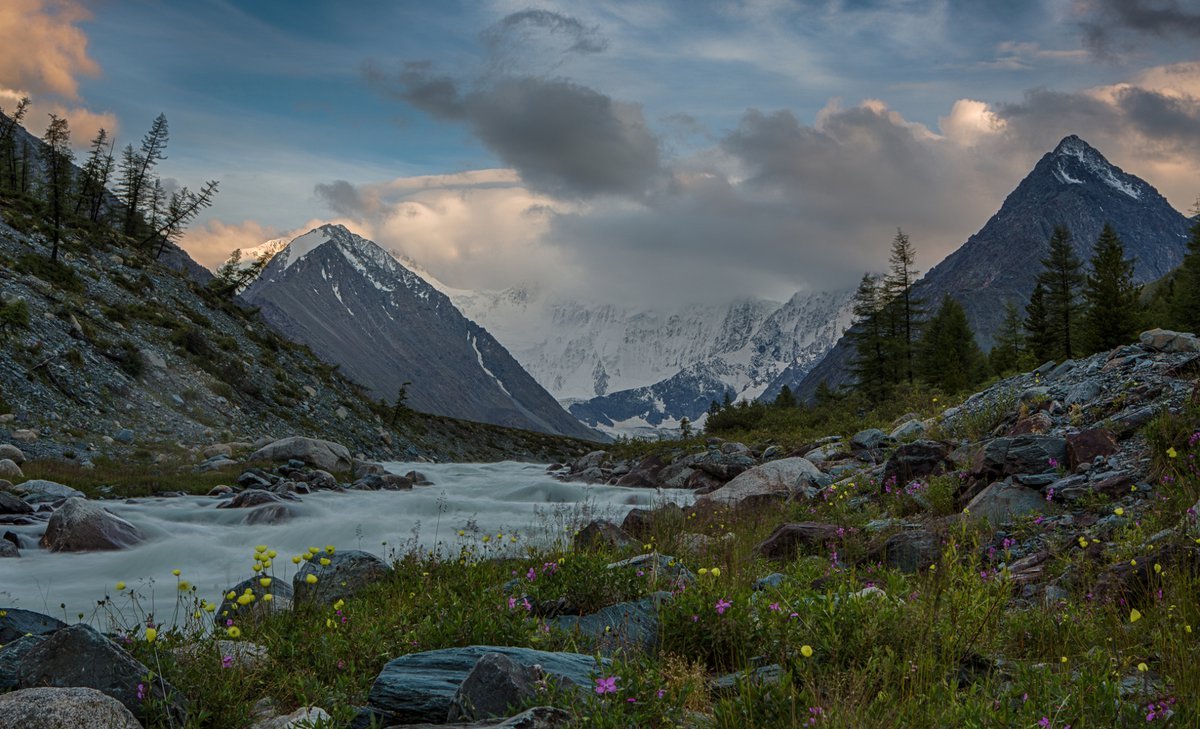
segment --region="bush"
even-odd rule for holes
[[[51,262],[48,258],[32,253],[25,253],[20,256],[17,262],[17,270],[23,273],[31,274],[61,290],[76,293],[83,293],[85,289],[83,282],[71,267],[61,262]]]
[[[28,327],[30,320],[28,306],[22,298],[9,303],[0,303],[0,335],[5,335],[13,329]]]
[[[141,352],[133,342],[125,340],[120,345],[116,352],[109,355],[117,364],[120,369],[131,378],[137,379],[145,372],[146,366],[145,359]]]

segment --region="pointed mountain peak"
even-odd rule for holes
[[[1101,152],[1073,133],[1062,139],[1053,151],[1045,156],[1037,169],[1042,169],[1049,173],[1062,185],[1087,185],[1091,183],[1098,183],[1135,200],[1140,200],[1146,190],[1153,190],[1144,181],[1126,173],[1106,159]]]
[[[1072,134],[1063,138],[1056,147],[1052,153],[1054,156],[1069,156],[1078,158],[1093,157],[1104,159],[1101,153],[1077,135]]]

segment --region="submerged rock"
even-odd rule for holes
[[[71,498],[51,516],[45,533],[40,541],[43,547],[55,552],[70,551],[95,551],[120,549],[143,541],[144,537],[139,529],[129,522],[112,514],[97,504],[81,498]]]

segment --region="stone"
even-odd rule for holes
[[[128,521],[114,515],[99,505],[81,498],[75,497],[66,500],[63,506],[52,514],[45,533],[40,540],[41,545],[53,552],[99,551],[120,549],[143,541],[144,537],[140,530]]]
[[[12,459],[0,459],[0,478],[8,480],[24,480],[24,475],[21,469]]]
[[[318,489],[325,490],[334,489],[339,485],[337,479],[332,474],[327,471],[317,469],[309,473],[306,479],[307,484],[311,489],[318,490]]]
[[[1092,380],[1084,380],[1071,387],[1068,391],[1064,400],[1064,404],[1068,407],[1075,405],[1084,405],[1093,401],[1102,394],[1102,388],[1098,381]]]
[[[904,441],[918,437],[925,432],[926,428],[923,422],[918,419],[911,419],[897,426],[890,434],[891,438],[898,441]]]
[[[672,524],[681,524],[684,518],[684,511],[682,507],[673,503],[666,503],[654,509],[647,509],[637,508],[631,509],[622,522],[621,528],[636,539],[645,540],[655,532],[656,525],[665,523]]]
[[[0,490],[0,515],[23,515],[33,513],[33,509],[29,504],[6,491]]]
[[[776,589],[782,586],[789,578],[782,573],[775,572],[758,579],[754,583],[752,589],[757,592],[769,589]]]
[[[821,488],[829,484],[832,480],[804,457],[794,457],[772,461],[750,469],[739,475],[720,488],[704,496],[703,500],[726,505],[740,505],[748,502],[755,503],[777,499],[787,500],[798,497],[813,498]]]
[[[28,652],[45,640],[45,636],[27,635],[18,638],[12,642],[0,646],[0,692],[9,691],[17,687],[19,665]]]
[[[26,457],[22,451],[14,445],[8,444],[0,444],[0,459],[7,459],[12,461],[19,466],[26,462]]]
[[[249,641],[220,639],[212,643],[206,641],[202,643],[188,643],[174,650],[180,658],[192,660],[199,658],[207,660],[212,664],[211,668],[234,667],[245,670],[255,670],[264,666],[268,658],[268,650],[263,646]]]
[[[205,460],[213,458],[217,456],[221,456],[225,458],[231,458],[233,454],[233,449],[231,445],[227,443],[209,445],[200,452],[200,457]]]
[[[1112,431],[1102,428],[1094,428],[1067,435],[1067,469],[1074,471],[1080,464],[1090,464],[1098,456],[1106,457],[1117,452],[1118,448],[1116,436]]]
[[[966,507],[971,516],[984,518],[994,525],[998,526],[1011,522],[1014,517],[1037,513],[1047,513],[1052,510],[1052,506],[1039,491],[1007,481],[992,483],[973,498]]]
[[[119,430],[111,436],[117,442],[125,444],[131,444],[135,439],[135,432],[131,429],[125,428]]]
[[[780,682],[784,674],[782,666],[778,664],[770,664],[750,670],[723,675],[712,680],[711,687],[713,692],[722,696],[730,696],[737,693],[739,687],[748,683],[755,684],[774,684]]]
[[[1032,434],[1044,434],[1049,432],[1053,426],[1053,420],[1049,414],[1040,410],[1021,418],[1005,433],[1008,437]]]
[[[1066,465],[1066,439],[1047,435],[1021,435],[1014,437],[1006,437],[996,438],[986,444],[980,456],[981,462],[978,471],[999,475],[1052,473],[1059,465]]]
[[[273,578],[270,585],[264,587],[260,581],[263,577],[256,575],[240,582],[222,593],[222,601],[216,612],[217,622],[221,623],[227,619],[233,619],[238,622],[254,619],[267,612],[284,612],[291,609],[294,597],[293,587],[285,579]],[[248,605],[242,606],[237,603],[237,597],[244,594],[248,588],[256,598]],[[273,596],[269,602],[261,599],[268,594]],[[227,595],[235,592],[235,597],[231,599]]]
[[[12,440],[22,443],[32,443],[38,440],[38,435],[35,431],[27,429],[20,429],[13,432],[11,436]]]
[[[328,726],[333,719],[323,708],[312,706],[300,708],[286,715],[274,717],[260,721],[252,725],[250,729],[311,729],[318,726]]]
[[[896,484],[905,485],[914,480],[932,475],[939,475],[953,470],[953,463],[949,460],[950,452],[949,446],[941,442],[929,440],[918,440],[898,446],[885,464],[882,476],[885,481],[891,480]]]
[[[669,555],[657,553],[646,553],[606,565],[606,569],[615,570],[623,569],[633,571],[641,571],[644,575],[648,575],[648,582],[662,584],[668,582],[675,585],[684,586],[691,584],[695,579],[695,575],[684,566],[682,562]]]
[[[911,574],[927,568],[938,561],[941,555],[941,540],[934,534],[923,529],[918,529],[901,532],[887,539],[881,547],[872,552],[870,559],[881,561],[887,567],[892,567]]]
[[[39,479],[32,479],[24,482],[17,487],[17,491],[22,495],[23,500],[31,504],[47,503],[74,497],[85,498],[83,493],[73,488],[51,481]]]
[[[284,504],[285,496],[261,489],[247,489],[230,500],[217,505],[217,509],[242,508],[253,508],[268,504]],[[298,500],[297,496],[285,495],[292,500]]]
[[[345,446],[330,441],[297,436],[276,441],[260,448],[250,455],[248,461],[259,461],[284,462],[294,459],[302,461],[307,464],[331,472],[349,471],[354,462],[349,451]]]
[[[27,610],[16,608],[0,609],[0,640],[0,644],[8,644],[27,634],[42,636],[53,633],[62,628],[67,627],[65,623],[53,617]]]
[[[803,549],[820,549],[827,543],[839,538],[838,533],[840,529],[837,525],[811,522],[781,524],[764,540],[755,547],[756,551],[764,557],[773,560],[791,560]]]
[[[490,646],[471,646],[414,653],[394,659],[386,664],[370,689],[368,707],[387,716],[392,723],[409,724],[424,722],[439,724],[445,723],[455,694],[481,657],[490,654],[501,654],[523,667],[540,666],[544,676],[560,685],[573,685],[588,690],[593,686],[593,676],[600,673],[604,665],[594,657],[575,653],[549,652],[523,648]]]
[[[559,616],[548,621],[548,625],[566,632],[576,633],[588,640],[601,655],[610,656],[619,651],[639,651],[651,653],[658,647],[660,625],[657,614],[657,604],[664,596],[669,597],[669,593],[657,593],[640,600],[621,603],[603,608],[595,613],[583,616]]]
[[[1131,406],[1111,417],[1109,421],[1111,428],[1119,438],[1125,438],[1133,434],[1154,419],[1163,409],[1166,403],[1155,403],[1150,405],[1138,406]]]
[[[328,555],[320,553],[304,563],[293,578],[293,589],[296,602],[312,601],[325,606],[340,600],[351,597],[360,590],[389,576],[393,570],[383,560],[372,554],[357,550],[347,550]],[[316,576],[317,582],[311,585],[307,580],[308,575]],[[322,558],[329,560],[330,564],[326,565],[319,564]]]
[[[402,490],[410,490],[413,486],[413,482],[405,476],[389,473],[371,474],[357,480],[350,487],[359,490],[370,490],[374,491],[383,490],[395,491]]]
[[[46,687],[24,689],[0,695],[0,727],[7,729],[79,729],[85,727],[94,727],[98,729],[142,729],[142,725],[130,710],[119,701],[95,689],[83,687],[62,688]]]
[[[1200,352],[1200,340],[1192,333],[1184,333],[1156,328],[1142,333],[1139,337],[1141,344],[1153,350],[1163,352]]]
[[[86,624],[75,624],[57,631],[29,652],[21,662],[18,674],[18,685],[24,688],[44,686],[92,688],[114,698],[131,711],[141,711],[143,699],[138,698],[138,686],[143,685],[146,694],[167,704],[176,724],[185,724],[186,709],[180,694],[168,683],[160,679],[147,682],[150,670],[115,643]]]
[[[726,453],[716,450],[711,450],[699,456],[690,460],[687,465],[704,472],[722,482],[727,482],[755,466],[756,462],[752,457],[743,453]]]
[[[580,551],[602,548],[620,550],[638,543],[636,539],[618,526],[606,520],[593,520],[577,533],[573,540],[573,549]]]
[[[20,553],[18,547],[7,540],[0,540],[0,558],[20,558]]]
[[[507,716],[511,707],[516,707],[537,695],[537,682],[542,678],[540,667],[521,665],[502,653],[489,653],[481,656],[452,697],[449,710],[446,718],[448,722],[469,721]]]
[[[855,433],[851,438],[851,447],[855,449],[866,450],[872,450],[880,447],[888,436],[881,430],[876,428],[872,428]]]

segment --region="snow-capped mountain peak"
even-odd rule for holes
[[[1052,153],[1055,162],[1052,173],[1062,184],[1086,184],[1085,180],[1089,177],[1102,183],[1136,200],[1141,199],[1146,183],[1124,172],[1119,168],[1111,164],[1100,152],[1076,135],[1069,135],[1062,140]]]

